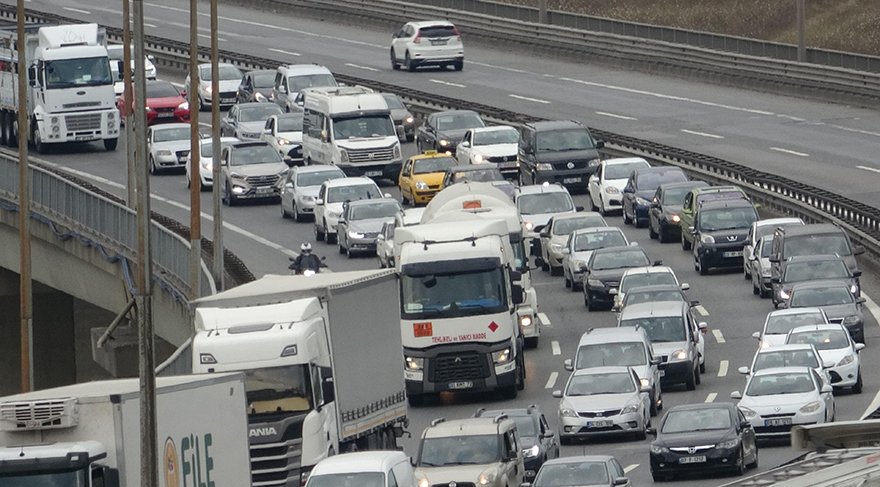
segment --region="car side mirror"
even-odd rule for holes
[[[661,266],[663,263],[663,261],[659,259],[657,260],[655,260],[652,265],[655,266]]]
[[[589,180],[590,183],[598,183],[599,179],[597,175],[594,175],[590,177]]]
[[[584,206],[575,206],[575,211],[577,212],[581,212],[585,210]]]
[[[597,141],[596,142],[596,147],[597,149],[601,149],[605,147],[605,142],[601,140]]]
[[[573,362],[572,359],[565,359],[564,362],[564,366],[565,370],[570,372],[574,370]]]
[[[544,230],[546,226],[547,225],[538,225],[534,227],[533,227],[532,231],[535,233],[538,233],[544,235],[543,229]]]
[[[657,436],[657,432],[656,428],[652,427],[650,427],[645,429],[646,434],[653,436]]]
[[[738,400],[742,399],[742,394],[738,391],[734,391],[730,393],[730,398],[736,400]]]
[[[635,247],[633,246],[637,246],[639,245],[638,242],[634,241],[633,242],[629,242],[628,246]]]
[[[609,290],[609,295],[616,296],[620,294],[619,289],[617,288],[613,288]]]
[[[642,393],[650,393],[652,392],[652,388],[649,386],[644,386],[640,388],[639,392]]]
[[[630,186],[628,186],[624,188],[623,193],[632,194],[634,193],[634,189]]]
[[[315,204],[318,206],[320,206],[324,204],[324,200],[319,198],[315,200]]]
[[[824,369],[828,369],[832,368],[836,365],[835,361],[831,360],[827,360],[829,361],[824,361],[823,364],[822,363]]]
[[[737,372],[744,375],[748,375],[750,372],[750,368],[745,366],[737,368]]]
[[[755,256],[754,254],[749,256],[748,260],[752,262],[757,261],[757,256]]]
[[[691,288],[690,287],[689,283],[683,283],[680,285],[680,289],[683,291],[687,291]]]
[[[696,235],[697,232],[694,226],[690,226],[688,227],[688,231],[692,236]]]
[[[613,484],[615,486],[621,486],[626,485],[629,483],[629,479],[626,477],[618,477],[614,479]]]
[[[861,276],[862,275],[862,271],[858,270],[852,272],[852,276],[853,278],[857,278]]]
[[[707,333],[708,329],[709,328],[707,323],[705,322],[699,322],[698,325],[700,332],[704,334]]]
[[[759,332],[754,332],[751,336],[757,340],[761,340],[761,333]]]
[[[376,237],[378,242],[378,240],[380,240],[384,241],[385,240],[385,236],[382,234],[380,234]]]
[[[865,247],[864,247],[860,245],[855,245],[853,251],[853,255],[860,255],[865,253]]]
[[[857,343],[856,342],[855,347],[856,352],[859,352],[865,348],[866,348],[866,345],[863,343]]]
[[[552,392],[552,396],[555,398],[562,398],[563,396],[563,395],[561,390],[556,390]]]
[[[831,385],[827,384],[823,384],[820,390],[821,393],[833,393],[833,388]]]
[[[462,141],[459,145],[459,147],[466,147],[464,148],[470,147],[470,143],[467,141]]]
[[[262,132],[263,134],[268,135],[272,135],[272,130],[268,128],[265,128]]]
[[[584,272],[587,270],[587,266],[586,263],[582,262],[580,262],[578,266],[579,271]]]
[[[652,357],[649,362],[650,362],[651,365],[659,365],[662,363],[662,359],[658,357]]]
[[[745,420],[740,422],[740,428],[743,429],[747,429],[751,427],[751,423],[749,421]]]
[[[562,253],[566,255],[570,255],[571,253],[571,252],[570,248],[564,248],[562,251]]]
[[[518,305],[524,303],[524,295],[523,288],[519,285],[513,285],[511,288],[511,297],[513,304]]]
[[[866,303],[866,297],[862,296],[857,299],[857,301],[859,304],[863,304]]]
[[[287,89],[282,85],[277,88],[278,92],[282,94],[286,94],[287,93]]]

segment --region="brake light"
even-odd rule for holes
[[[421,40],[420,33],[417,33],[415,37],[413,39],[413,43],[418,44],[422,43],[421,42]]]
[[[459,43],[461,40],[461,35],[459,29],[458,30],[457,26],[453,26],[454,31],[456,38],[456,39]]]

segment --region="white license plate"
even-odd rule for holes
[[[679,464],[706,463],[706,456],[692,456],[679,458]]]
[[[564,178],[562,183],[567,184],[581,182],[581,178],[580,177],[577,177],[573,178]]]
[[[75,139],[77,141],[87,141],[96,140],[97,138],[96,136],[90,135],[85,135],[83,136],[76,136]]]
[[[659,373],[659,377],[665,377],[665,375],[666,371],[664,370],[660,370]]]
[[[382,171],[367,171],[363,174],[367,177],[373,177],[380,176],[382,175]]]
[[[257,188],[257,193],[262,194],[270,193],[274,190],[273,189],[272,187],[261,187]]]
[[[723,253],[723,257],[727,258],[738,257],[742,257],[743,255],[743,251],[729,251]]]
[[[159,118],[170,118],[174,116],[173,112],[161,112],[156,116]]]
[[[793,424],[791,418],[775,418],[771,419],[765,419],[765,426],[771,427],[774,426],[785,426]]]
[[[430,42],[432,46],[446,45],[448,40],[444,39],[431,39]]]
[[[452,382],[448,384],[448,388],[451,389],[468,389],[473,388],[473,381],[464,381],[460,382]]]
[[[587,421],[587,428],[604,428],[613,426],[613,421],[609,420],[598,420],[594,421]]]

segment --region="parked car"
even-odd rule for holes
[[[413,71],[422,66],[437,66],[442,69],[451,66],[457,71],[462,71],[464,63],[464,50],[459,30],[454,24],[445,20],[427,20],[429,21],[408,22],[393,34],[390,49],[390,59],[392,69],[397,70],[402,67],[409,71]]]
[[[237,103],[260,102],[269,102],[274,84],[276,70],[272,69],[251,70],[244,74],[239,85],[237,92]]]
[[[469,129],[487,126],[479,114],[470,110],[450,110],[446,111],[435,112],[427,116],[422,125],[416,130],[416,141],[418,153],[427,150],[448,151],[454,155],[458,144]]]
[[[221,136],[233,136],[243,140],[258,140],[262,137],[267,121],[270,116],[277,115],[283,113],[278,105],[267,103],[254,102],[250,103],[242,103],[234,105],[221,120]]]
[[[292,218],[298,222],[303,221],[308,216],[314,217],[315,203],[321,185],[326,181],[334,179],[340,179],[346,177],[343,171],[335,166],[321,165],[292,167],[285,178],[281,191],[281,208],[282,218]]]

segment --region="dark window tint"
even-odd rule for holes
[[[419,30],[419,37],[433,38],[450,37],[458,35],[456,28],[450,25],[439,25],[437,26],[433,26],[421,27]]]

